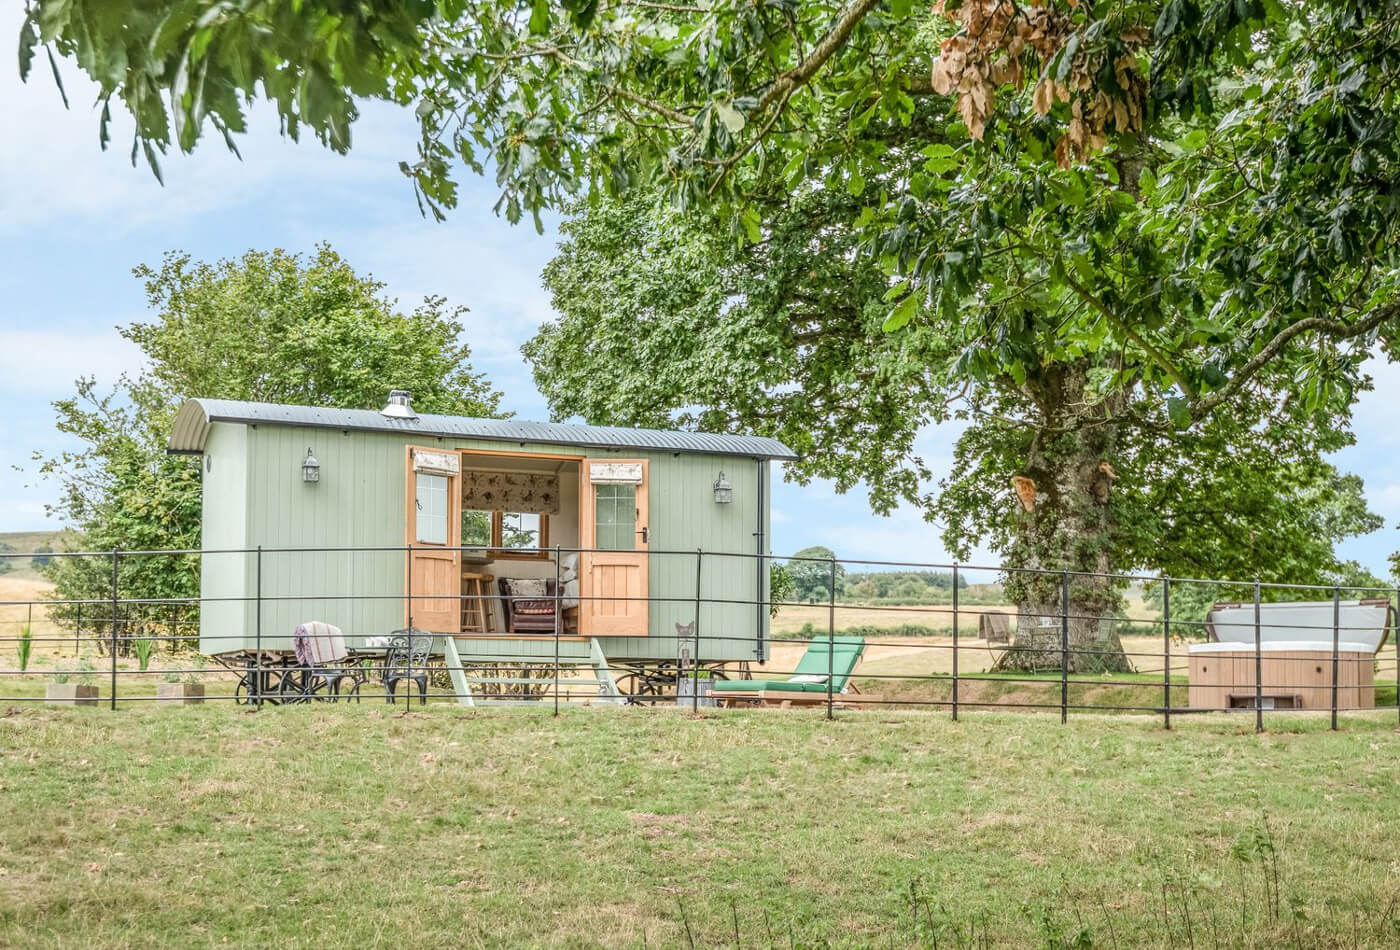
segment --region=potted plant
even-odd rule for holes
[[[46,684],[45,701],[50,704],[65,705],[96,705],[98,700],[98,688],[95,683],[94,669],[90,661],[82,660],[75,670],[60,668],[55,671],[50,682]]]
[[[177,671],[169,671],[164,675],[163,680],[157,687],[157,701],[178,704],[195,704],[204,701],[205,688],[200,678],[198,668],[181,674]]]

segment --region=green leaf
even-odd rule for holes
[[[724,126],[732,137],[742,130],[745,124],[745,116],[728,101],[717,101],[714,105],[715,110]]]
[[[741,216],[741,222],[749,242],[754,245],[762,239],[761,222],[761,214],[754,208],[745,208]]]
[[[1192,420],[1191,406],[1185,398],[1178,396],[1172,396],[1167,398],[1167,408],[1170,421],[1176,428],[1184,430],[1190,427]]]
[[[534,0],[528,28],[531,35],[539,35],[547,33],[550,27],[550,7],[549,0]]]
[[[20,30],[19,51],[19,72],[22,81],[27,79],[31,69],[38,38],[32,19],[27,16]]]
[[[917,311],[918,301],[918,294],[910,294],[897,304],[890,313],[882,325],[883,331],[887,333],[896,331],[904,327],[910,322]]]

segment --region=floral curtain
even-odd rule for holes
[[[560,478],[556,475],[467,471],[462,474],[463,494],[463,509],[488,510],[556,515],[561,511],[559,498]]]

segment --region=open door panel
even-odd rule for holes
[[[649,579],[648,464],[646,459],[584,459],[580,471],[580,544],[585,550],[580,559],[580,632],[585,636],[646,636],[649,631]]]
[[[411,446],[407,449],[406,479],[406,544],[411,546],[406,573],[405,625],[442,634],[458,634],[460,630],[461,554],[459,550],[461,523],[460,458],[458,453]]]

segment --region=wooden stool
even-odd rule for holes
[[[494,632],[494,619],[491,605],[494,596],[491,592],[491,584],[494,579],[492,574],[462,572],[462,591],[461,632],[483,634]]]

